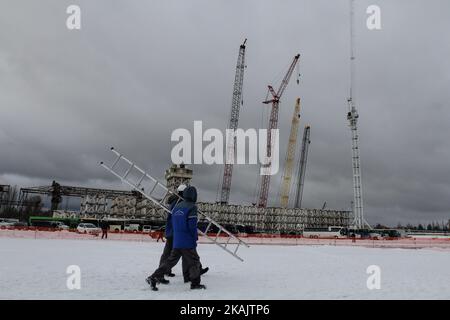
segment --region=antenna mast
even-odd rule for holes
[[[347,114],[347,118],[349,122],[349,126],[351,130],[352,142],[352,158],[353,180],[353,194],[354,192],[353,211],[354,217],[353,226],[358,229],[362,229],[366,226],[371,227],[364,219],[362,188],[361,169],[360,160],[359,139],[357,127],[357,123],[359,116],[355,104],[354,96],[355,84],[355,53],[354,42],[355,38],[354,29],[354,14],[355,0],[350,0],[350,89],[348,103],[349,110]]]

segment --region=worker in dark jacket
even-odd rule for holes
[[[170,283],[164,277],[179,260],[181,256],[185,261],[187,270],[189,271],[189,278],[191,282],[191,289],[206,289],[204,285],[200,284],[201,280],[201,268],[200,259],[196,250],[198,237],[197,230],[197,225],[198,221],[196,200],[197,202],[197,192],[195,187],[189,186],[184,190],[183,195],[184,200],[175,205],[171,213],[171,219],[173,230],[173,248],[169,257],[148,279],[153,290],[158,290],[156,283]]]
[[[160,260],[159,266],[162,266],[167,260],[171,253],[173,246],[173,239],[172,220],[171,222],[172,217],[171,212],[167,214],[165,230],[166,243],[162,254]],[[167,202],[171,211],[177,203],[179,199],[174,193],[169,198]],[[178,195],[182,197],[183,192],[187,185],[181,184],[177,189]],[[171,277],[175,276],[170,269],[165,275]],[[185,266],[184,261],[182,261],[183,265],[183,271],[185,270]]]

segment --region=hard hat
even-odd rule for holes
[[[177,191],[179,192],[183,192],[186,188],[187,186],[184,184],[182,184],[178,186]]]

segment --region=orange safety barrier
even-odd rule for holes
[[[306,238],[299,235],[248,234],[239,234],[239,236],[244,237],[250,245],[320,245],[343,246],[356,246],[386,248],[435,248],[450,249],[450,238],[385,238],[379,239],[357,238]],[[101,234],[79,234],[76,229],[62,230],[56,228],[40,227],[4,227],[0,229],[0,238],[24,238],[47,239],[88,239],[92,240],[96,239],[101,240]],[[135,241],[143,241],[154,242],[163,239],[163,231],[157,230],[149,233],[145,233],[141,231],[135,232],[108,232],[108,240]],[[209,242],[201,236],[198,242],[203,243]],[[220,236],[225,238],[229,236],[225,234]],[[216,233],[207,235],[215,237]]]

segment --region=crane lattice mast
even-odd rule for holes
[[[289,197],[291,186],[292,174],[294,166],[294,162],[296,150],[298,131],[300,120],[300,98],[297,98],[292,119],[291,128],[286,156],[284,171],[282,179],[281,191],[280,198],[280,206],[286,208],[289,202]]]
[[[359,116],[357,111],[353,94],[355,89],[355,57],[354,40],[355,36],[354,31],[354,0],[350,0],[350,94],[348,100],[348,104],[349,110],[347,114],[347,118],[349,122],[349,126],[351,130],[352,146],[352,159],[353,181],[353,190],[354,198],[353,205],[354,221],[353,223],[355,228],[361,229],[366,225],[370,227],[364,219],[363,204],[361,170],[359,143],[359,138],[357,124]]]
[[[272,103],[272,106],[267,134],[267,147],[266,154],[268,158],[271,158],[272,144],[272,138],[271,131],[278,128],[278,120],[279,102],[283,93],[286,88],[288,84],[295,67],[298,62],[300,56],[298,53],[294,58],[284,78],[283,79],[277,92],[273,88],[270,84],[268,87],[268,89],[273,98],[262,103],[267,104]],[[267,202],[271,176],[268,174],[261,176],[261,180],[258,201],[258,207],[267,207]],[[270,169],[271,164],[267,165]]]
[[[227,204],[229,200],[231,185],[233,167],[236,144],[236,140],[234,134],[233,134],[238,127],[239,114],[242,101],[242,94],[245,63],[245,56],[246,44],[247,38],[239,48],[239,52],[236,69],[233,91],[231,111],[228,128],[230,130],[227,137],[226,156],[226,162],[224,168],[224,172],[220,200],[221,204]]]
[[[308,124],[304,129],[303,137],[302,141],[301,152],[299,160],[298,173],[297,182],[298,184],[296,192],[295,203],[294,208],[301,208],[305,176],[306,172],[306,166],[310,141],[310,127]]]

